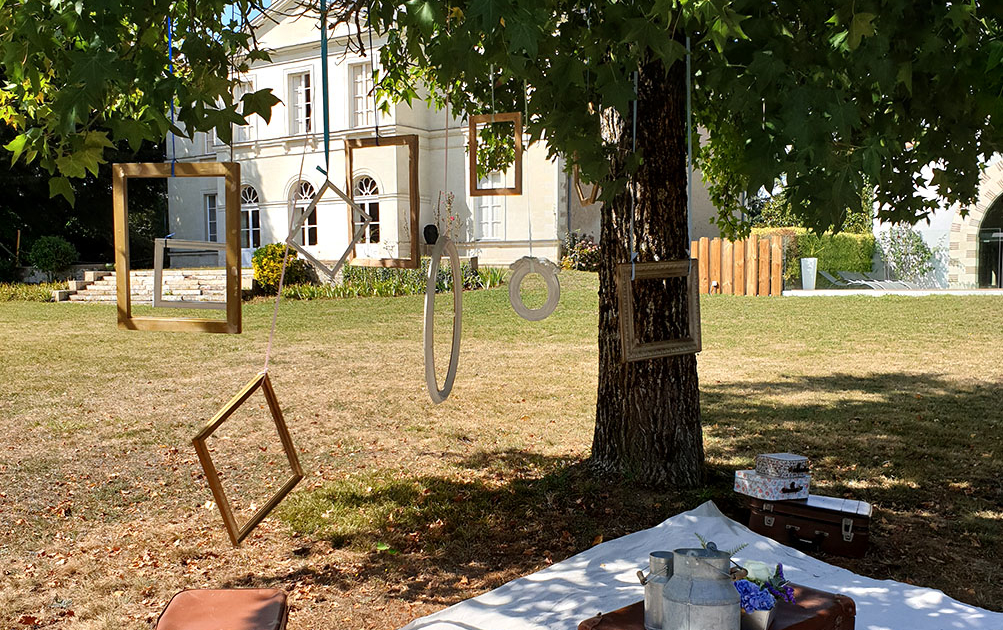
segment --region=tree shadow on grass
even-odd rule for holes
[[[1003,587],[996,576],[1003,553],[1003,402],[1003,383],[953,380],[935,374],[891,373],[800,376],[760,382],[704,383],[702,390],[703,419],[711,485],[730,483],[733,469],[752,467],[755,453],[786,451],[807,454],[812,460],[812,493],[865,500],[875,506],[869,555],[860,561],[825,556],[825,560],[873,577],[894,579],[939,588],[958,599],[995,610],[1003,609]],[[746,517],[736,496],[723,507],[740,521]]]
[[[347,590],[372,579],[397,584],[393,597],[411,601],[450,603],[471,595],[471,589],[491,588],[569,557],[597,543],[655,525],[671,515],[699,503],[706,498],[699,490],[673,493],[639,490],[594,477],[586,463],[516,451],[491,452],[482,452],[455,460],[456,476],[413,475],[407,471],[374,471],[359,474],[311,491],[294,494],[277,510],[280,518],[312,544],[327,544],[363,554],[364,560],[349,572],[329,564],[281,575],[250,577],[230,586],[281,584],[303,580]]]
[[[745,521],[740,498],[731,491],[734,468],[750,466],[757,452],[800,451],[813,458],[813,492],[862,499],[875,504],[871,551],[864,560],[822,556],[826,561],[872,577],[894,579],[942,589],[959,600],[992,609],[1003,609],[1003,590],[995,576],[1003,549],[998,506],[1003,502],[999,384],[961,383],[933,375],[893,373],[786,378],[768,382],[705,383],[702,390],[706,448],[709,462],[705,487],[696,490],[655,492],[593,476],[587,463],[519,451],[481,452],[454,460],[456,474],[436,476],[408,470],[370,470],[288,498],[277,514],[310,545],[329,545],[356,553],[359,559],[350,570],[322,561],[289,573],[245,578],[229,586],[272,585],[308,582],[348,591],[370,581],[393,586],[386,595],[412,602],[452,603],[578,553],[597,542],[650,527],[672,515],[711,499],[736,520]]]

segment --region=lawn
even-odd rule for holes
[[[274,586],[287,590],[294,606],[289,628],[391,628],[569,556],[593,544],[643,528],[710,498],[735,518],[744,517],[729,487],[734,468],[750,466],[756,452],[789,450],[813,457],[815,492],[870,500],[876,507],[871,553],[862,560],[824,559],[860,573],[934,587],[970,604],[1003,611],[1003,425],[1003,299],[996,297],[775,298],[707,297],[702,301],[704,349],[699,358],[708,483],[696,491],[640,492],[589,476],[586,464],[592,435],[596,382],[596,280],[593,274],[564,272],[559,310],[544,322],[523,322],[508,306],[507,287],[464,294],[464,336],[456,385],[449,401],[434,407],[423,389],[422,297],[282,302],[270,374],[307,476],[239,550],[230,547],[191,443],[191,437],[263,364],[273,303],[259,300],[244,307],[244,334],[236,336],[117,331],[113,306],[0,302],[0,598],[0,627],[147,628],[176,590],[197,587]],[[289,473],[261,397],[246,405],[211,438],[215,457],[231,501],[243,516],[262,503]],[[437,299],[437,355],[441,377],[448,354],[449,298]]]

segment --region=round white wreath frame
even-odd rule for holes
[[[523,318],[530,321],[540,321],[551,315],[560,301],[560,284],[557,276],[558,268],[554,263],[546,259],[526,256],[513,263],[510,267],[514,272],[509,282],[509,296],[511,305],[514,311]],[[525,277],[533,273],[538,273],[544,279],[548,291],[547,300],[540,308],[532,309],[525,306],[520,293],[520,286]]]
[[[463,280],[458,253],[454,243],[446,237],[440,236],[431,253],[431,259],[426,287],[424,314],[424,343],[425,377],[428,391],[433,403],[438,404],[446,400],[450,394],[455,379],[458,363],[462,323],[462,298]],[[454,306],[452,342],[448,369],[442,389],[439,389],[435,373],[434,340],[434,305],[438,271],[444,250],[449,257],[452,274]]]

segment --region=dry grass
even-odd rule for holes
[[[770,299],[717,297],[704,300],[705,350],[700,358],[709,484],[699,491],[637,493],[591,477],[583,464],[591,441],[596,372],[596,276],[565,272],[562,301],[554,316],[536,324],[522,321],[507,306],[507,288],[465,294],[464,342],[453,397],[434,407],[423,390],[420,297],[282,303],[271,376],[308,476],[278,510],[237,550],[230,548],[189,441],[203,423],[261,368],[272,307],[268,301],[248,304],[243,336],[120,332],[110,306],[0,304],[0,415],[5,419],[0,456],[0,627],[145,628],[180,588],[267,585],[286,589],[295,604],[290,627],[390,628],[571,555],[596,541],[642,528],[711,497],[738,518],[742,515],[729,489],[730,471],[764,450],[801,450],[815,458],[817,491],[866,499],[878,507],[871,554],[864,560],[826,559],[864,574],[935,586],[968,603],[1003,610],[1003,592],[996,571],[1003,554],[1003,430],[999,403],[1003,388],[1003,299],[987,297]],[[247,514],[286,474],[275,431],[257,398],[213,442],[232,501]],[[440,379],[448,353],[449,298],[437,299],[437,354]]]

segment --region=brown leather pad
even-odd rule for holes
[[[283,630],[286,624],[287,610],[285,593],[275,589],[206,589],[202,590],[187,590],[177,593],[168,604],[157,623],[156,630]]]

